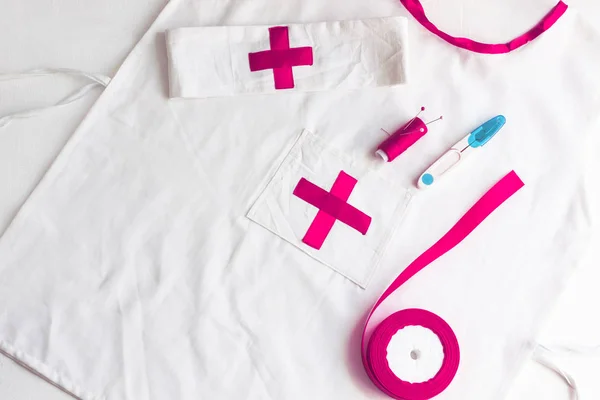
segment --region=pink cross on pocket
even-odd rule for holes
[[[249,62],[251,72],[269,69],[273,69],[275,89],[289,89],[295,87],[292,66],[308,66],[313,65],[313,56],[312,47],[308,46],[295,48],[290,48],[288,27],[269,27],[269,33],[271,50],[267,50],[253,53],[249,53]]]
[[[319,209],[318,213],[309,228],[303,239],[304,243],[316,249],[320,249],[326,238],[330,232],[336,220],[338,220],[343,223],[365,235],[367,232],[371,223],[371,217],[347,203],[347,201],[357,182],[357,180],[343,171],[341,171],[335,181],[330,192],[328,192],[303,178],[298,183],[293,193],[296,196]]]

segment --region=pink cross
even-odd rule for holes
[[[304,243],[316,249],[320,249],[326,238],[330,232],[336,220],[340,221],[365,235],[367,232],[371,223],[371,217],[347,203],[347,201],[357,182],[357,180],[343,171],[341,171],[335,181],[330,192],[328,192],[303,178],[298,183],[293,193],[296,196],[319,209],[318,213],[309,228],[303,239]]]
[[[288,27],[279,26],[269,28],[270,45],[271,49],[254,53],[249,53],[249,62],[251,72],[269,69],[273,69],[275,89],[284,89],[295,88],[292,66],[313,65],[313,56],[312,47],[308,46],[306,47],[290,48]]]

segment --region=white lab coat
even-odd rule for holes
[[[387,301],[376,319],[401,308],[418,307],[437,313],[451,325],[460,341],[462,357],[458,375],[439,399],[500,399],[532,347],[538,328],[569,273],[582,258],[598,222],[585,173],[585,151],[592,139],[600,86],[600,37],[571,9],[555,26],[534,42],[511,54],[495,56],[475,54],[449,46],[409,18],[410,72],[408,85],[312,93],[296,92],[203,99],[170,99],[165,30],[189,26],[283,24],[408,14],[394,1],[299,2],[172,0],[139,43],[0,240],[0,347],[79,398],[116,400],[167,399],[344,399],[385,398],[368,380],[361,366],[359,341],[364,316],[384,288],[413,259],[433,243],[499,178],[513,168],[527,185],[454,250],[425,269]],[[334,162],[364,169],[394,186],[377,188],[411,195],[393,199],[406,210],[387,221],[394,231],[379,263],[365,264],[372,276],[358,285],[340,265],[326,265],[247,214],[267,190],[276,190],[272,178],[302,131],[308,130],[337,155]],[[413,182],[433,160],[477,125],[502,112],[509,123],[485,148],[432,190],[416,193]],[[373,159],[372,150],[386,137],[378,128],[392,129],[407,121],[422,104],[446,119],[391,165]],[[327,173],[331,153],[307,146],[315,180]],[[363,207],[391,200],[362,194]],[[331,245],[342,252],[346,243],[332,236]],[[283,181],[297,179],[282,172]]]

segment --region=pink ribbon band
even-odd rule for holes
[[[458,340],[449,325],[438,316],[428,311],[416,309],[404,310],[394,313],[377,326],[367,343],[366,338],[367,327],[374,312],[382,302],[413,276],[434,261],[452,249],[464,239],[497,208],[501,205],[522,187],[523,183],[515,172],[511,171],[482,196],[446,234],[411,263],[392,283],[379,298],[366,319],[362,335],[361,348],[363,365],[371,381],[381,390],[394,399],[407,400],[427,400],[444,391],[453,379],[458,369],[460,354]],[[431,380],[417,384],[410,384],[395,376],[387,364],[387,347],[393,334],[407,325],[419,325],[431,330],[440,338],[444,352],[444,361],[440,370]]]
[[[298,48],[292,48],[288,50],[268,50],[249,54],[249,60],[251,68],[251,71],[256,71],[276,68],[277,69],[287,67],[302,65],[311,65],[308,63],[312,63],[312,52],[310,47],[302,47]]]
[[[419,0],[400,0],[405,7],[421,25],[431,32],[454,46],[479,53],[494,54],[501,54],[510,52],[522,46],[535,39],[553,26],[556,22],[566,11],[568,7],[562,0],[534,27],[522,35],[506,43],[496,44],[488,44],[479,42],[466,38],[453,36],[441,30],[427,18],[423,6]]]

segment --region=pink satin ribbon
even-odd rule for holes
[[[532,29],[520,36],[506,43],[498,44],[488,44],[479,42],[466,38],[452,36],[441,30],[427,18],[423,6],[419,0],[400,0],[405,7],[422,26],[452,45],[478,53],[497,54],[508,53],[522,46],[535,39],[544,32],[552,27],[557,20],[565,13],[568,7],[562,0]]]
[[[394,399],[405,400],[427,400],[444,391],[452,381],[458,369],[460,358],[458,340],[449,325],[440,317],[426,310],[414,309],[401,310],[388,317],[376,327],[367,344],[366,337],[367,326],[373,314],[380,304],[408,280],[431,263],[452,249],[464,239],[497,208],[521,188],[524,184],[515,172],[511,171],[485,193],[445,235],[416,259],[394,280],[377,301],[366,319],[361,342],[362,361],[368,376],[379,389]],[[444,360],[438,373],[429,381],[411,384],[396,377],[390,369],[387,362],[387,347],[392,336],[399,330],[410,325],[418,325],[429,329],[439,337],[444,351]]]

